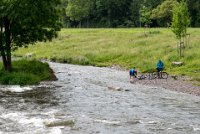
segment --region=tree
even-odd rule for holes
[[[147,28],[150,28],[151,18],[150,20],[151,12],[146,6],[142,5],[142,6],[140,10],[140,15],[141,13],[140,20],[143,25],[144,23],[144,35],[147,36]]]
[[[100,22],[107,27],[116,27],[121,25],[129,19],[128,17],[130,16],[130,7],[132,0],[96,0],[96,5],[97,17],[98,17]]]
[[[23,47],[23,46],[27,47],[29,44],[33,44],[38,41],[45,41],[50,40],[55,37],[57,36],[57,31],[59,31],[61,26],[60,24],[59,17],[59,10],[58,5],[59,7],[60,1],[58,0],[1,0],[0,7],[0,25],[1,29],[0,34],[0,49],[4,67],[5,70],[10,72],[12,70],[11,57],[11,51],[19,47]]]
[[[150,8],[148,9],[153,9],[157,7],[159,5],[164,1],[166,0],[143,0],[143,4],[147,6],[148,7]]]
[[[140,19],[143,24],[149,26],[151,22],[150,15],[151,17],[151,11],[147,8],[149,7],[147,7],[143,5],[142,5],[140,10],[141,18]]]
[[[173,11],[173,15],[171,27],[173,32],[176,36],[176,38],[180,40],[180,56],[182,56],[181,53],[182,43],[184,47],[185,42],[184,37],[186,37],[187,33],[187,28],[190,24],[190,20],[187,6],[186,2],[184,0],[180,0],[182,1],[180,2],[175,6],[174,5]]]
[[[140,27],[139,26],[141,27],[140,16],[140,8],[142,1],[140,0],[132,0],[132,2],[130,6],[130,10],[131,14],[130,16],[132,23],[133,21],[134,26]]]
[[[199,27],[200,25],[200,0],[186,0],[188,7],[191,17],[191,26],[195,27]]]
[[[83,19],[88,17],[91,6],[90,8],[90,0],[68,0],[68,3],[66,9],[66,13],[68,17],[70,17],[71,20],[80,21]]]
[[[159,24],[163,26],[167,26],[172,20],[172,11],[173,7],[177,4],[177,1],[171,0],[165,0],[165,1],[154,9],[152,11],[151,17],[152,19],[156,19]]]

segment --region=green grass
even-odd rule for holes
[[[53,61],[66,63],[86,65],[105,66],[119,65],[124,68],[128,69],[134,67],[138,68],[141,72],[149,70],[155,69],[156,63],[158,59],[162,59],[164,62],[166,67],[166,71],[170,73],[170,74],[185,75],[191,76],[193,80],[197,80],[200,81],[200,46],[199,42],[200,30],[199,28],[191,28],[187,30],[191,35],[189,44],[184,51],[184,57],[180,58],[177,53],[177,40],[171,30],[167,28],[152,28],[149,32],[148,36],[144,36],[144,30],[139,28],[129,29],[101,29],[64,29],[59,33],[59,37],[51,42],[41,43],[37,43],[36,45],[32,45],[27,48],[21,48],[14,53],[15,56],[25,56],[26,53],[32,53],[36,54],[36,58],[45,58],[49,59]],[[172,66],[172,61],[180,61],[184,62],[184,66],[178,67]]]
[[[39,82],[45,80],[50,79],[51,74],[50,73],[49,66],[47,63],[43,63],[39,61],[33,60],[20,60],[18,61],[13,61],[13,69],[11,73],[9,73],[3,70],[3,68],[0,72],[0,82],[1,84],[10,85],[28,85],[39,84]],[[0,65],[2,69],[2,64],[2,62]]]

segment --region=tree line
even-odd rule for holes
[[[63,0],[62,6],[63,10],[62,17],[62,21],[65,27],[122,27],[137,27],[144,26],[144,22],[142,20],[142,15],[145,13],[149,13],[150,27],[165,27],[169,26],[172,19],[172,9],[176,4],[176,2],[180,2],[180,0]],[[184,0],[187,4],[189,12],[191,24],[191,27],[200,27],[200,0]]]

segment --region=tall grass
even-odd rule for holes
[[[43,63],[39,61],[33,60],[20,60],[18,61],[13,61],[13,69],[11,73],[9,73],[5,71],[2,69],[0,72],[0,82],[1,84],[12,85],[26,85],[39,84],[40,81],[46,80],[51,78],[51,73],[49,69],[49,65],[47,63]],[[1,69],[2,67],[2,62],[0,65]]]
[[[29,48],[22,48],[16,51],[13,55],[20,56],[25,56],[26,53],[32,53],[36,54],[36,58],[46,58],[58,62],[87,65],[106,66],[110,66],[114,64],[120,65],[122,67],[128,69],[132,67],[136,67],[141,71],[145,71],[155,69],[157,60],[162,59],[165,64],[166,71],[171,74],[175,74],[192,76],[194,79],[199,80],[200,74],[200,47],[199,43],[200,29],[198,28],[193,28],[189,29],[190,37],[190,43],[184,51],[184,57],[180,58],[177,52],[177,40],[171,30],[167,28],[152,28],[147,36],[144,35],[144,30],[139,28],[135,28],[133,29],[64,29],[59,33],[59,37],[51,42],[42,43],[38,43],[35,45],[29,46]],[[174,61],[180,61],[184,62],[184,65],[180,67],[173,66],[172,63]]]

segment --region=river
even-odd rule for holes
[[[43,82],[37,86],[29,86],[25,87],[15,86],[0,86],[0,134],[156,134],[160,133],[165,134],[200,134],[200,97],[182,93],[178,93],[158,87],[146,86],[135,83],[130,83],[128,79],[128,72],[112,69],[110,68],[73,65],[49,62],[50,67],[53,69],[58,79],[57,81],[49,82]]]

